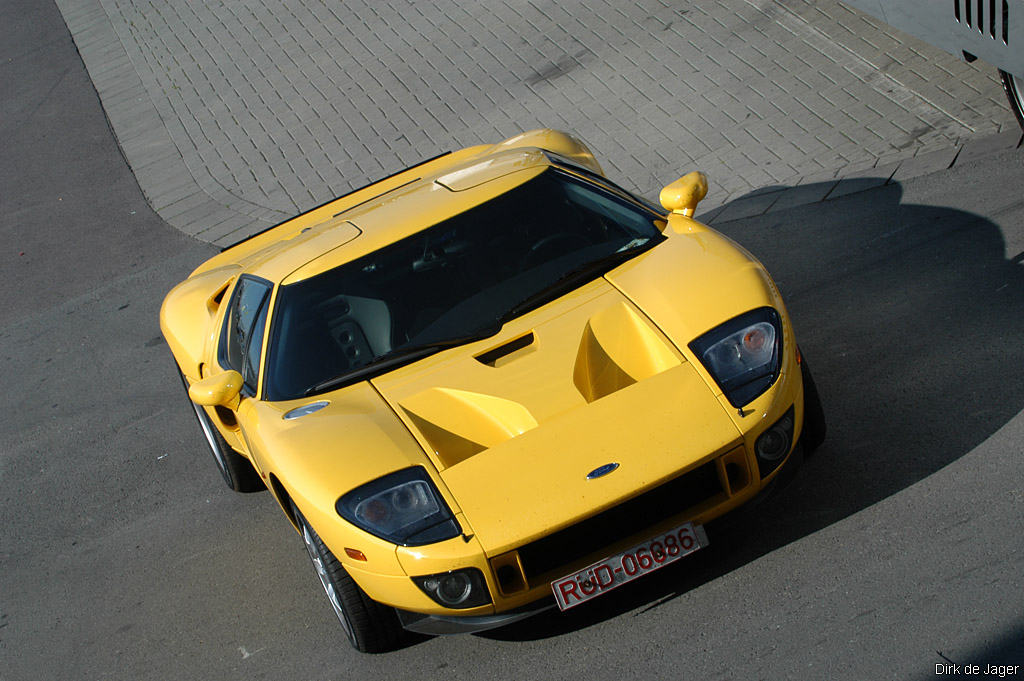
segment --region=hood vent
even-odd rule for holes
[[[573,373],[573,383],[588,403],[599,399],[680,364],[681,360],[659,335],[625,303],[620,302],[593,315],[587,322],[579,347]]]
[[[525,407],[517,402],[479,393],[446,388],[433,387],[411,396],[400,403],[402,408],[433,449],[446,468],[537,426],[537,421]]]
[[[481,363],[495,368],[500,360],[518,351],[528,347],[534,343],[535,336],[532,331],[524,335],[509,341],[499,346],[489,350],[476,356],[475,359]]]
[[[678,352],[630,303],[620,301],[601,308],[594,307],[588,317],[581,316],[582,336],[557,338],[554,330],[549,340],[552,365],[544,368],[546,379],[551,381],[550,392],[558,393],[561,410],[546,410],[542,398],[537,413],[531,411],[532,400],[540,399],[532,389],[523,390],[522,385],[537,375],[537,366],[525,355],[539,356],[539,336],[533,329],[475,355],[461,370],[476,380],[463,379],[459,370],[451,373],[451,380],[466,386],[490,385],[487,393],[452,387],[430,386],[398,398],[397,404],[428,450],[433,452],[441,470],[449,469],[486,451],[511,446],[512,442],[529,431],[540,430],[540,420],[545,427],[578,410],[589,411],[586,405],[686,363]],[[506,369],[493,374],[481,365]]]

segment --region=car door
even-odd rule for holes
[[[235,410],[224,406],[216,406],[216,423],[229,444],[238,451],[248,454],[248,447],[241,433],[240,413],[245,411],[242,405],[256,397],[260,372],[261,353],[273,285],[269,281],[250,275],[243,275],[235,288],[219,334],[216,362],[222,370],[235,370],[244,377],[238,406]]]

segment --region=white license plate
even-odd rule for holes
[[[559,608],[565,610],[593,598],[677,560],[709,544],[704,528],[687,523],[616,555],[597,562],[573,574],[553,581],[551,585]]]

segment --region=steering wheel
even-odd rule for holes
[[[526,270],[532,267],[570,252],[593,245],[589,239],[577,233],[565,232],[561,233],[549,234],[536,241],[531,247],[521,262],[520,271]]]

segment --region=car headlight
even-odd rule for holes
[[[460,527],[424,469],[420,467],[411,467],[390,474],[357,488],[341,497],[336,504],[336,510],[341,516],[358,527],[376,536],[400,545],[413,546],[428,544],[456,537],[461,533]]]
[[[779,314],[773,308],[758,308],[739,316],[711,330],[689,344],[690,349],[694,352],[717,383],[733,407],[742,407],[766,391],[778,377],[782,354],[782,332]]]

